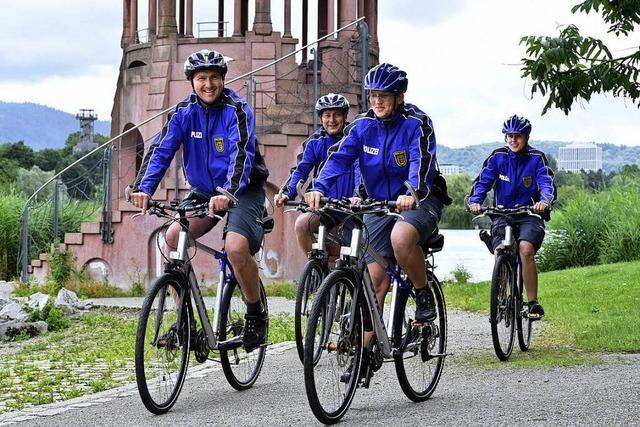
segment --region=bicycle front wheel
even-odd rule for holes
[[[358,384],[363,345],[363,326],[361,308],[354,299],[355,280],[350,271],[336,270],[327,276],[317,293],[311,311],[306,331],[304,353],[304,378],[308,400],[313,413],[320,422],[327,424],[334,424],[342,418],[350,406]]]
[[[500,360],[505,361],[509,358],[513,350],[515,323],[514,275],[513,264],[509,255],[500,255],[496,260],[493,273],[490,300],[490,320],[492,339],[495,352],[497,356]]]
[[[297,291],[294,314],[295,336],[297,351],[301,362],[304,362],[304,339],[308,320],[315,294],[326,275],[327,268],[321,259],[310,259],[307,263],[301,275]]]
[[[517,323],[517,333],[519,346],[522,351],[527,351],[530,347],[532,332],[532,319],[529,318],[528,310],[528,306],[523,302],[527,300],[526,290],[523,285],[521,267],[519,264],[518,269],[518,288],[519,292],[518,297],[518,309],[516,313]]]
[[[414,293],[409,294],[399,292],[395,309],[394,333],[395,341],[401,351],[394,358],[396,371],[400,386],[407,397],[415,403],[429,399],[435,390],[443,371],[446,354],[447,334],[447,323],[446,306],[441,286],[436,277],[428,270],[427,275],[436,303],[437,316],[435,320],[421,325],[414,324],[416,306]]]
[[[179,303],[179,295],[186,289],[181,277],[173,274],[164,274],[157,279],[150,289],[142,306],[136,335],[135,354],[135,363],[136,379],[140,396],[147,409],[154,414],[166,413],[175,403],[183,386],[189,362],[190,331],[190,322],[187,296],[184,303]]]
[[[246,304],[243,294],[237,282],[233,281],[226,284],[220,311],[220,357],[225,377],[231,386],[237,390],[245,390],[251,387],[257,379],[263,365],[266,351],[265,346],[259,347],[248,353],[244,349],[242,342],[245,322]],[[263,306],[267,311],[267,303],[265,291],[262,283],[260,280],[260,296]],[[268,334],[268,322],[267,324],[267,336]]]

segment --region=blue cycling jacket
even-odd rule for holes
[[[310,173],[313,172],[313,177],[315,178],[327,159],[329,148],[341,139],[342,134],[334,136],[328,134],[325,129],[321,127],[307,139],[302,143],[302,150],[297,157],[296,166],[291,168],[289,175],[282,188],[282,193],[287,195],[291,201],[297,196],[297,191],[296,187],[299,182],[305,183]],[[351,197],[355,195],[360,182],[360,171],[356,160],[355,165],[345,173],[340,176],[329,189],[326,196],[339,199],[343,197]]]
[[[536,202],[541,201],[550,204],[556,200],[557,192],[553,179],[553,173],[548,164],[545,154],[531,146],[527,145],[521,153],[514,153],[507,147],[496,149],[484,162],[480,173],[474,181],[468,202],[482,204],[488,192],[494,187],[494,206],[501,206],[505,208],[512,208],[532,205]]]
[[[141,191],[152,196],[180,146],[183,147],[184,172],[188,181],[191,186],[212,195],[216,193],[216,187],[221,187],[235,195],[245,187],[248,183],[266,179],[268,172],[262,158],[257,150],[253,113],[246,101],[230,89],[225,88],[216,102],[208,108],[203,107],[194,92],[179,104],[170,114],[167,122],[147,152],[133,187],[135,191]]]
[[[450,204],[451,200],[446,193],[446,184],[438,169],[436,159],[436,141],[431,119],[414,105],[405,104],[394,111],[391,118],[383,120],[377,118],[372,109],[358,116],[345,130],[345,137],[331,148],[329,156],[314,183],[314,189],[326,196],[332,184],[343,174],[351,168],[355,161],[359,160],[362,182],[360,189],[361,197],[379,200],[396,200],[399,195],[410,194],[403,182],[408,181],[417,192],[418,197],[422,200],[432,191],[446,204]]]

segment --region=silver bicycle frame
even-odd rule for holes
[[[390,337],[388,334],[383,318],[383,312],[378,303],[368,269],[365,267],[362,278],[364,294],[375,334],[380,345],[382,355],[386,358],[391,358],[393,354]],[[352,235],[350,245],[341,247],[341,257],[349,257],[360,258],[362,254],[362,228],[355,227],[352,231]],[[367,251],[374,259],[378,263],[386,270],[389,264],[385,258],[368,246]],[[395,299],[397,294],[397,284],[394,279],[391,284],[392,288],[392,304],[395,303]],[[393,326],[394,306],[392,305],[390,311],[390,316],[388,324],[389,328]]]
[[[192,297],[194,302],[204,331],[207,338],[208,345],[210,349],[216,349],[218,342],[218,335],[220,323],[219,315],[222,296],[222,289],[224,282],[224,271],[220,271],[219,281],[217,287],[213,322],[214,328],[209,321],[204,300],[193,269],[189,269],[190,273],[188,279]],[[188,248],[194,246],[202,250],[211,255],[215,255],[215,251],[211,248],[199,242],[189,239],[188,234],[184,229],[179,232],[178,245],[176,251],[171,251],[169,255],[171,259],[179,260],[190,263],[188,256]]]

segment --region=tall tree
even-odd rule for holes
[[[615,57],[604,42],[596,38],[582,36],[575,25],[567,25],[557,37],[541,36],[527,36],[522,38],[520,44],[525,44],[527,57],[523,59],[522,78],[530,77],[533,81],[532,94],[539,92],[548,98],[541,114],[545,114],[550,107],[558,108],[568,115],[573,103],[579,99],[589,101],[593,93],[608,93],[614,96],[628,98],[640,108],[640,84],[638,80],[640,61],[640,48],[633,48],[630,54]],[[640,22],[640,0],[586,0],[572,7],[572,13],[583,12],[587,14],[592,11],[601,14],[605,23],[609,25],[608,33],[613,33],[617,37],[627,37]]]

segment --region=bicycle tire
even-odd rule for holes
[[[308,322],[304,351],[304,377],[307,396],[312,412],[319,421],[326,424],[336,424],[346,413],[353,399],[358,383],[363,350],[363,321],[361,307],[358,301],[353,300],[355,285],[354,275],[350,271],[336,270],[326,277],[316,295]],[[323,347],[319,358],[314,347],[317,334],[315,330],[319,327],[324,329],[331,326],[329,335],[319,344]],[[352,326],[348,323],[351,321],[351,307],[356,304]],[[352,374],[342,380],[350,366]],[[328,314],[328,307],[332,306],[336,308]],[[352,329],[351,335],[347,332]]]
[[[398,292],[395,309],[394,334],[396,345],[404,350],[393,358],[399,383],[406,396],[414,402],[420,402],[429,399],[436,389],[444,367],[447,341],[447,322],[446,305],[441,286],[435,275],[428,271],[428,278],[436,303],[437,316],[435,320],[426,324],[418,331],[412,327],[415,309],[415,296],[413,292],[409,293]],[[407,304],[412,300],[414,304]]]
[[[492,281],[490,299],[490,320],[492,339],[495,352],[500,361],[507,361],[513,350],[515,330],[515,309],[514,280],[513,261],[510,255],[502,254],[496,260],[492,277]]]
[[[135,363],[136,381],[142,402],[149,411],[155,414],[165,414],[175,403],[182,389],[188,368],[191,331],[188,293],[183,299],[181,327],[177,327],[178,309],[173,297],[174,291],[179,294],[181,289],[188,292],[184,278],[172,273],[166,273],[155,280],[148,292],[141,309],[137,330],[135,348]]]
[[[322,260],[315,258],[308,261],[300,277],[296,297],[294,316],[295,337],[297,350],[301,364],[304,360],[304,340],[308,319],[312,304],[312,297],[318,289],[324,278],[327,274],[328,268]]]
[[[519,347],[521,351],[528,351],[530,347],[531,342],[533,322],[528,315],[528,308],[525,303],[526,299],[526,291],[523,285],[521,267],[519,264],[518,269],[518,282],[517,287],[518,291],[517,300],[518,300],[516,316],[517,320],[516,324],[517,328],[517,334]]]
[[[262,346],[247,353],[242,345],[242,336],[244,329],[246,306],[245,300],[236,281],[226,283],[220,310],[220,327],[219,336],[220,342],[234,339],[237,343],[235,348],[220,350],[220,359],[225,377],[231,386],[237,390],[245,390],[253,386],[258,377],[264,363],[266,348]],[[267,311],[267,303],[265,291],[260,279],[260,296],[263,306]],[[240,290],[240,294],[234,297],[235,290]],[[267,336],[268,334],[268,319],[267,321]]]

